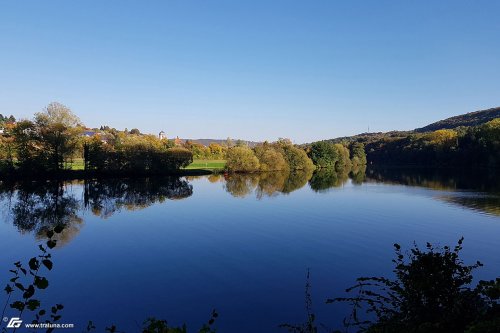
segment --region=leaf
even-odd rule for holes
[[[11,308],[16,309],[20,311],[23,311],[24,310],[25,304],[24,303],[20,301],[17,301],[11,304],[10,305]]]
[[[15,283],[15,286],[22,291],[26,290],[25,289],[24,286],[20,283]]]
[[[47,242],[47,246],[51,249],[55,247],[56,245],[56,240],[50,240],[48,241]]]
[[[51,230],[48,230],[46,234],[48,238],[52,238],[54,234],[55,233]]]
[[[23,295],[23,298],[27,299],[32,297],[34,295],[35,291],[34,286],[32,285],[30,285],[26,290]]]
[[[30,269],[34,271],[38,270],[39,266],[40,265],[38,260],[34,257],[30,259],[29,264]]]
[[[43,265],[48,269],[51,270],[53,266],[53,265],[52,261],[51,261],[47,259],[46,259],[42,261]]]
[[[42,309],[43,310],[40,310],[38,314],[41,316],[45,315],[46,311]]]
[[[37,309],[40,305],[40,301],[38,300],[29,300],[26,305],[29,310],[33,311]]]
[[[13,288],[9,285],[7,285],[4,290],[5,290],[7,294],[9,294],[13,292]]]
[[[40,277],[36,276],[35,278],[34,285],[39,289],[45,289],[47,288],[49,284],[47,279],[44,277]]]
[[[20,267],[20,269],[23,273],[25,276],[27,273],[26,269]]]

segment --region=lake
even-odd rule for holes
[[[359,276],[392,276],[393,244],[397,242],[406,250],[415,242],[424,248],[426,242],[444,245],[455,245],[461,236],[465,236],[463,258],[467,264],[479,260],[485,264],[476,274],[477,279],[489,279],[500,276],[500,180],[497,173],[484,170],[408,169],[371,169],[345,173],[323,171],[313,174],[212,175],[199,177],[95,180],[88,181],[0,183],[0,258],[1,262],[0,283],[7,284],[14,261],[26,261],[39,253],[37,246],[45,240],[46,230],[60,224],[65,226],[64,232],[56,235],[57,245],[52,251],[53,269],[45,275],[50,285],[39,297],[45,305],[64,304],[61,322],[75,324],[79,332],[84,330],[91,319],[100,331],[112,324],[127,332],[138,331],[145,319],[152,316],[163,319],[174,325],[186,324],[193,333],[210,318],[212,309],[217,309],[219,316],[215,322],[219,332],[287,332],[279,324],[305,322],[304,295],[307,273],[309,269],[313,307],[319,322],[337,329],[351,308],[344,304],[325,305],[325,298],[344,296],[344,291]],[[5,294],[1,295],[0,306],[5,303]]]

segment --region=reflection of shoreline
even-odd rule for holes
[[[233,196],[243,198],[253,193],[254,193],[258,200],[264,197],[272,197],[279,194],[288,194],[305,186],[312,176],[312,171],[294,171],[292,172],[264,172],[252,174],[241,174],[237,173],[224,175],[224,189]]]
[[[52,181],[12,183],[0,182],[0,201],[3,217],[10,222],[22,233],[34,233],[38,239],[43,236],[46,230],[62,224],[68,232],[60,235],[62,244],[69,241],[78,234],[84,223],[82,216],[83,212],[89,211],[96,216],[105,219],[122,210],[131,211],[142,210],[156,203],[162,203],[168,200],[180,200],[190,197],[193,192],[193,187],[188,181],[202,177],[212,184],[221,183],[225,191],[235,197],[242,198],[252,195],[259,200],[269,197],[291,193],[308,185],[313,192],[326,193],[330,189],[341,187],[351,179],[351,184],[376,183],[419,187],[448,192],[433,196],[437,200],[494,216],[500,216],[500,179],[493,173],[482,172],[474,174],[467,170],[389,168],[383,169],[367,168],[356,168],[349,171],[339,172],[329,169],[323,169],[312,172],[271,172],[251,174],[213,174],[206,176],[180,178],[172,177],[155,177],[147,178],[86,180],[63,182]]]
[[[65,182],[44,182],[0,183],[0,200],[9,204],[4,206],[9,220],[22,233],[34,233],[37,239],[45,238],[46,231],[58,226],[64,226],[64,231],[57,235],[60,244],[65,244],[78,234],[84,224],[81,215],[85,210],[89,210],[95,215],[104,219],[123,209],[130,211],[144,209],[155,203],[167,200],[179,200],[191,196],[193,192],[192,185],[183,179],[170,177],[160,178],[124,179],[89,180]],[[82,187],[83,195],[79,200],[72,189],[74,185]]]
[[[366,183],[376,183],[425,188],[438,191],[454,192],[458,195],[445,195],[435,196],[436,199],[489,215],[500,216],[500,177],[496,176],[495,170],[487,169],[468,169],[434,168],[370,168],[367,172]],[[465,192],[476,192],[469,196]]]
[[[500,177],[497,176],[498,170],[486,169],[474,169],[432,168],[392,168],[370,167],[366,173],[368,182],[382,182],[388,184],[394,184],[423,187],[444,191],[467,190],[486,192],[500,193]]]

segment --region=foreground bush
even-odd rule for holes
[[[382,277],[363,277],[357,279],[357,284],[345,291],[357,293],[352,297],[328,299],[327,303],[342,301],[351,303],[354,309],[346,322],[349,326],[357,327],[361,332],[414,332],[418,333],[459,332],[499,332],[500,324],[500,277],[493,281],[481,281],[474,287],[470,286],[473,280],[472,272],[483,265],[479,262],[466,266],[459,257],[463,241],[463,237],[453,249],[449,247],[437,248],[427,242],[426,250],[422,250],[415,245],[405,257],[399,244],[395,244],[396,257],[393,261],[395,265],[395,280]],[[374,320],[360,318],[359,313],[363,310],[376,316]]]

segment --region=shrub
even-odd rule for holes
[[[254,172],[259,170],[260,165],[259,161],[252,150],[247,147],[234,147],[228,150],[226,160],[227,158],[226,166],[227,170],[233,172]]]

